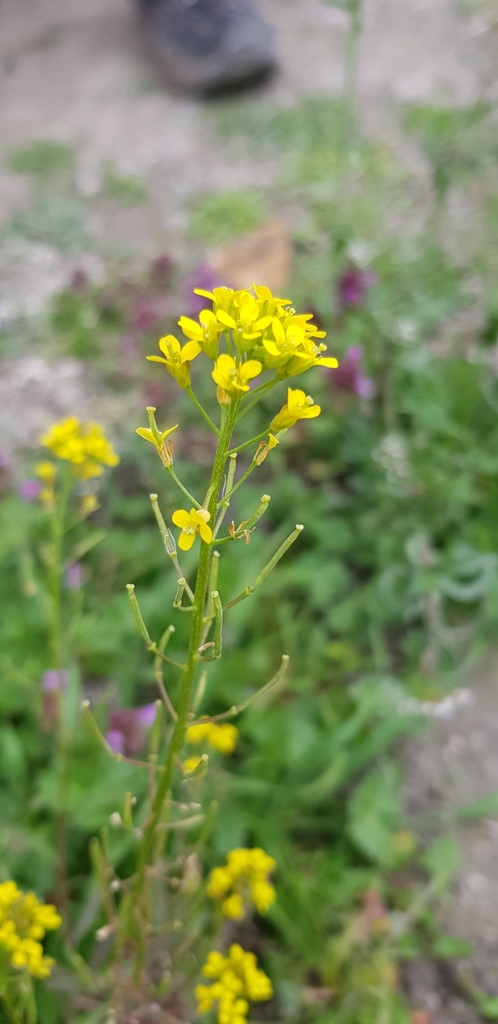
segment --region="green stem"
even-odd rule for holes
[[[250,440],[231,450],[228,454],[231,455],[236,454],[255,443],[259,442],[269,435],[269,430],[267,429],[254,437]]]
[[[203,507],[198,502],[190,493],[187,489],[182,483],[177,476],[172,466],[168,467],[168,471],[170,475],[177,485],[182,491],[196,509]]]
[[[177,717],[169,745],[164,771],[160,775],[149,818],[144,830],[139,852],[137,870],[134,883],[126,909],[125,925],[132,920],[133,912],[142,895],[147,868],[153,853],[155,831],[160,820],[164,802],[171,787],[176,760],[184,744],[192,692],[199,660],[199,651],[204,629],[204,616],[210,571],[211,545],[201,542],[188,653],[181,679]],[[233,402],[229,407],[222,407],[221,429],[210,481],[211,496],[207,507],[213,521],[216,512],[218,498],[222,485],[226,460],[239,403]]]
[[[191,400],[198,410],[212,431],[216,434],[219,439],[220,436],[220,430],[216,426],[202,406],[196,397],[191,388],[187,388],[187,393]]]
[[[280,381],[276,377],[264,385],[254,391],[254,397],[247,406],[246,405],[236,419],[238,423],[257,403],[257,402],[269,392],[274,385]]]
[[[70,745],[61,707],[61,677],[63,658],[62,620],[61,609],[61,583],[66,509],[72,481],[67,471],[61,485],[61,490],[52,515],[52,558],[49,583],[51,599],[51,630],[50,643],[54,668],[59,674],[59,688],[57,694],[57,742],[59,762],[58,777],[58,806],[56,820],[56,840],[57,860],[55,890],[57,903],[67,933],[69,896],[67,872],[68,844],[68,827],[66,810],[69,780]]]
[[[11,1024],[20,1024],[20,1021],[13,1007],[9,997],[5,989],[0,992],[0,998],[3,1003],[5,1009],[8,1017]]]
[[[228,503],[232,496],[245,481],[249,476],[257,467],[258,463],[253,459],[248,468],[238,481],[232,488],[225,496],[224,498],[219,504],[218,509],[225,503],[229,504]]]

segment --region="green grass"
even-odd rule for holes
[[[192,236],[199,238],[212,245],[225,243],[264,224],[269,214],[269,208],[264,196],[259,190],[247,188],[243,190],[208,194],[197,200],[190,215],[189,232]]]
[[[50,140],[35,141],[24,147],[12,151],[8,157],[8,166],[14,173],[47,177],[59,172],[71,170],[73,163],[73,154],[71,148],[63,144]]]

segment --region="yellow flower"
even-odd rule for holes
[[[268,878],[276,866],[276,861],[260,848],[247,849],[237,848],[228,853],[226,865],[213,869],[208,879],[207,894],[213,899],[222,900],[221,908],[224,916],[236,920],[240,920],[252,902],[260,914],[265,914],[277,896],[275,890]]]
[[[272,433],[268,433],[268,441],[262,441],[259,446],[255,454],[254,459],[257,465],[261,465],[265,460],[270,451],[279,444],[278,440]]]
[[[315,418],[319,416],[321,412],[321,407],[314,404],[313,400],[310,396],[306,396],[305,392],[299,389],[292,390],[288,387],[287,398],[287,402],[273,419],[270,425],[270,430],[277,434],[292,427],[298,420]]]
[[[209,1012],[216,1003],[218,1024],[246,1024],[250,1001],[265,1001],[272,998],[273,992],[270,978],[258,967],[256,955],[246,951],[238,944],[231,944],[226,958],[218,951],[210,951],[203,969],[203,976],[213,981],[212,985],[197,985],[195,992],[199,1012],[203,1014]]]
[[[182,767],[185,772],[190,773],[194,772],[201,762],[201,756],[193,756],[188,758],[182,763]]]
[[[190,341],[182,347],[180,343],[176,337],[171,334],[160,339],[158,344],[160,349],[163,353],[165,358],[158,356],[147,356],[148,360],[165,364],[169,372],[177,382],[181,388],[186,389],[190,388],[190,362],[200,354],[201,348],[200,344],[195,340]]]
[[[81,479],[87,479],[102,475],[104,466],[116,466],[119,462],[119,458],[98,424],[90,422],[84,424],[76,417],[69,417],[53,425],[40,439],[40,444],[50,449],[58,459],[72,463],[75,474]],[[49,466],[46,462],[41,466]]]
[[[213,311],[209,310],[202,310],[199,315],[199,324],[187,317],[182,316],[178,322],[181,329],[185,336],[199,345],[210,358],[216,359],[218,352],[218,343],[220,334],[223,332],[224,328],[223,324],[219,322]]]
[[[205,740],[215,749],[225,755],[231,754],[235,749],[238,737],[238,731],[236,727],[229,723],[219,724],[215,722],[201,722],[196,725],[190,726],[187,730],[186,736],[187,742],[193,745],[198,745]]]
[[[100,507],[96,494],[90,493],[82,497],[79,504],[79,513],[81,518],[85,518],[92,514],[100,508]]]
[[[202,508],[197,510],[193,508],[188,512],[182,509],[174,512],[172,518],[173,523],[182,529],[179,540],[179,548],[185,551],[190,549],[194,543],[196,535],[198,532],[202,540],[206,543],[210,543],[212,539],[212,529],[207,525],[210,518],[210,513],[206,510]]]
[[[33,977],[41,979],[48,977],[54,965],[53,959],[44,956],[42,942],[46,931],[60,928],[61,919],[53,905],[40,903],[33,893],[22,893],[14,882],[10,880],[0,884],[0,944],[7,952],[11,966],[17,969],[26,969]]]
[[[57,471],[57,467],[54,463],[47,461],[41,461],[35,467],[35,474],[43,481],[44,485],[39,492],[38,499],[43,506],[46,512],[52,512],[55,507],[55,491],[54,487]]]
[[[161,459],[164,465],[167,469],[172,463],[172,445],[166,446],[164,443],[165,439],[178,428],[178,423],[171,428],[166,429],[165,431],[153,430],[150,428],[137,428],[136,432],[139,436],[153,444]],[[155,412],[151,406],[150,411]]]
[[[53,484],[56,478],[57,468],[54,463],[47,461],[41,461],[35,465],[35,474],[47,484]]]
[[[263,357],[266,368],[276,370],[279,377],[293,376],[301,373],[315,365],[322,365],[328,367],[337,367],[338,363],[334,357],[322,358],[321,353],[326,351],[326,346],[322,344],[317,345],[312,339],[316,337],[323,337],[324,333],[307,324],[307,316],[290,316],[287,323],[283,323],[276,317],[272,319],[271,333],[263,339]]]
[[[221,354],[218,358],[214,369],[212,373],[212,377],[222,390],[232,397],[237,397],[250,390],[248,381],[259,375],[262,370],[262,364],[256,360],[250,360],[237,366],[232,356],[225,354]]]

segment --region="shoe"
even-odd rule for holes
[[[249,0],[137,0],[142,29],[149,48],[170,84],[193,92],[210,93],[242,85],[269,75],[276,65],[272,31],[266,23],[256,15]]]

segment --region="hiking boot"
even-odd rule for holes
[[[203,93],[207,93],[248,83],[266,76],[276,67],[272,30],[254,11],[249,0],[137,0],[140,19],[146,41],[154,57],[158,60],[169,83],[180,88]]]

